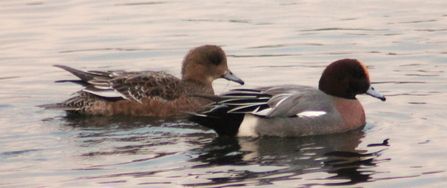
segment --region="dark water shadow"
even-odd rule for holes
[[[286,138],[268,137],[255,139],[251,138],[217,138],[211,143],[206,145],[202,148],[191,152],[198,156],[190,161],[201,163],[191,168],[203,168],[228,165],[235,166],[247,166],[246,170],[215,171],[209,171],[208,174],[213,174],[213,178],[206,178],[210,182],[193,184],[185,184],[185,186],[207,186],[218,187],[256,185],[267,185],[277,181],[295,180],[302,179],[302,175],[310,173],[321,172],[327,173],[329,177],[316,180],[317,183],[310,183],[305,186],[325,185],[351,185],[370,180],[370,176],[375,173],[369,168],[376,165],[377,161],[376,159],[384,148],[388,145],[387,140],[382,143],[374,144],[367,147],[384,147],[375,152],[371,152],[356,149],[364,136],[364,133],[360,130],[339,134],[293,138]],[[266,171],[262,170],[264,166],[280,167],[279,169]],[[223,174],[220,178],[216,174]],[[206,177],[207,173],[202,175]]]

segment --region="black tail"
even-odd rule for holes
[[[223,106],[224,107],[215,108],[212,110],[205,113],[201,114],[200,113],[191,115],[188,119],[201,125],[212,129],[220,136],[228,136],[233,137],[237,135],[239,127],[245,115],[241,113],[239,114],[230,114],[226,112],[232,108]]]

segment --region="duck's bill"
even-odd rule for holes
[[[239,78],[235,75],[229,70],[227,70],[227,73],[221,77],[230,81],[232,81],[238,83],[242,85],[244,85],[244,81],[243,80]]]
[[[383,101],[387,101],[386,100],[385,96],[384,96],[378,92],[371,86],[370,86],[368,90],[367,89],[366,94],[379,99]]]

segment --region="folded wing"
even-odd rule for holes
[[[308,102],[312,95],[310,93],[314,92],[316,89],[308,87],[281,86],[283,87],[269,87],[254,89],[235,89],[221,95],[221,96],[209,98],[217,102],[208,110],[201,113],[202,116],[217,109],[224,108],[228,109],[227,113],[239,114],[243,114],[247,113],[262,117],[270,118],[275,117],[295,117],[304,112],[319,110],[326,108],[323,106],[315,108],[315,104],[311,107],[312,102]]]

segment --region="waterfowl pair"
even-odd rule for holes
[[[185,111],[196,112],[211,101],[207,99],[187,96],[195,94],[214,95],[212,83],[215,79],[222,78],[244,85],[243,81],[232,73],[228,68],[226,55],[220,47],[213,45],[205,45],[191,49],[184,58],[181,71],[182,78],[180,79],[174,76],[161,71],[148,71],[136,72],[114,71],[91,71],[85,72],[61,65],[54,65],[76,75],[80,80],[63,80],[58,82],[68,81],[77,83],[86,86],[83,90],[78,92],[76,96],[61,103],[43,105],[39,106],[49,109],[58,109],[76,113],[94,115],[121,115],[142,116],[165,117],[177,115]]]
[[[210,99],[217,102],[209,106],[209,109],[192,115],[189,119],[212,129],[220,135],[233,136],[249,136],[253,137],[266,136],[273,136],[288,137],[337,133],[357,129],[366,124],[364,110],[361,104],[356,98],[356,94],[368,94],[385,102],[385,97],[376,91],[371,85],[367,68],[362,62],[354,59],[343,59],[332,63],[324,70],[320,79],[318,89],[312,87],[296,85],[288,85],[264,87],[252,89],[238,89],[232,90],[219,96],[213,96],[197,95],[197,97]]]

